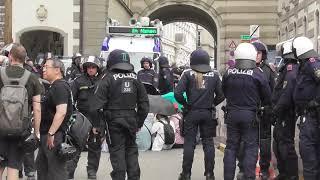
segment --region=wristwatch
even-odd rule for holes
[[[48,133],[49,136],[53,136],[56,135],[49,132]]]

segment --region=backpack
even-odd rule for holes
[[[168,145],[174,144],[175,140],[175,135],[173,127],[170,125],[170,121],[167,120],[167,124],[163,122],[160,119],[159,121],[162,125],[163,123],[164,129],[164,142],[167,146]]]
[[[92,129],[92,124],[76,107],[73,97],[72,91],[70,85],[65,81],[64,81],[68,90],[69,90],[71,98],[73,111],[71,116],[67,123],[68,128],[67,129],[66,134],[70,137],[70,141],[74,144],[73,145],[81,149],[86,145],[89,134]]]
[[[0,70],[1,75],[1,79],[3,83],[3,87],[1,88],[0,97],[0,137],[24,137],[28,136],[29,130],[30,130],[31,122],[29,118],[28,99],[28,95],[27,90],[25,86],[32,72],[25,70],[21,78],[9,78],[6,73],[6,68],[2,67]]]

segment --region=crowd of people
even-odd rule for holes
[[[296,119],[300,120],[298,126],[300,130],[299,142],[300,152],[303,164],[303,175],[305,180],[319,180],[320,176],[320,91],[319,87],[320,77],[320,60],[310,39],[303,37],[298,37],[282,45],[281,54],[284,62],[277,72],[266,63],[268,50],[265,44],[259,41],[239,44],[235,51],[235,61],[228,62],[228,67],[221,79],[219,74],[210,67],[210,57],[207,52],[201,49],[195,50],[190,56],[190,67],[170,67],[168,59],[161,55],[157,60],[159,69],[153,69],[155,61],[148,56],[141,59],[141,70],[136,73],[127,52],[119,49],[112,51],[108,56],[106,67],[102,67],[102,59],[95,56],[84,57],[78,53],[73,56],[71,66],[65,71],[63,62],[47,52],[37,63],[27,57],[26,49],[21,44],[13,43],[9,50],[5,50],[1,58],[0,83],[0,180],[6,167],[8,180],[17,180],[23,164],[27,179],[54,180],[73,179],[81,153],[85,148],[88,152],[87,171],[88,179],[97,179],[102,143],[106,140],[113,170],[110,175],[113,180],[139,180],[141,174],[138,159],[138,151],[158,151],[176,148],[183,148],[182,171],[179,176],[178,180],[190,180],[195,148],[200,140],[203,146],[205,167],[204,174],[206,180],[221,179],[214,176],[215,156],[214,139],[218,122],[216,117],[217,105],[226,102],[223,107],[225,122],[227,129],[227,139],[223,162],[225,180],[235,180],[236,160],[238,160],[239,172],[236,178],[240,180],[256,180],[256,165],[260,151],[259,163],[261,170],[260,176],[262,180],[270,179],[269,172],[272,150],[276,156],[278,173],[277,180],[299,180],[298,157],[295,148]],[[89,119],[92,126],[85,146],[75,146],[75,151],[70,159],[65,159],[65,144],[74,147],[67,140],[70,120],[75,109]],[[165,95],[172,92],[177,103],[173,105],[175,113],[151,112],[150,95]],[[39,149],[34,163],[34,150]]]

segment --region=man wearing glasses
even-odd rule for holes
[[[67,128],[67,121],[70,117],[72,113],[72,102],[71,98],[70,89],[67,83],[63,78],[64,67],[63,63],[59,60],[53,59],[47,59],[47,60],[43,68],[43,78],[48,81],[49,81],[50,85],[43,97],[41,101],[43,121],[41,122],[40,129],[40,144],[39,151],[37,159],[38,180],[62,180],[67,179],[66,170],[66,161],[58,157],[57,152],[60,144],[63,142],[66,128]]]

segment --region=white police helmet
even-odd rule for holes
[[[87,56],[89,57],[85,58],[83,65],[83,69],[86,69],[88,65],[92,64],[95,65],[99,68],[101,68],[101,63],[99,59],[95,56]]]
[[[292,45],[292,41],[288,41],[284,43],[283,44],[281,48],[281,54],[282,58],[287,59],[296,59],[294,55]]]
[[[234,53],[236,61],[237,60],[250,60],[255,62],[256,60],[257,55],[257,51],[255,47],[252,44],[248,43],[242,43],[238,45]]]
[[[319,56],[317,52],[314,49],[313,43],[309,38],[305,37],[301,36],[303,37],[298,37],[293,40],[292,47],[293,52],[296,58],[300,59],[301,60],[307,59],[313,57],[317,57]]]
[[[256,63],[257,51],[255,47],[255,46],[250,43],[242,43],[238,45],[234,53],[235,55],[236,64],[235,67],[239,69],[249,69],[254,68],[256,67]]]

